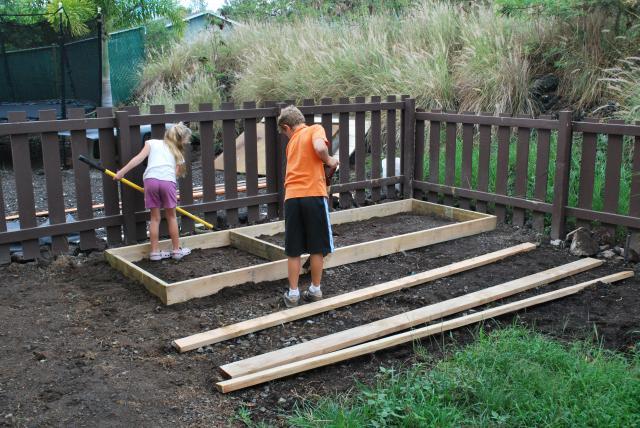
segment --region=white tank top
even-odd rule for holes
[[[148,157],[146,170],[143,175],[143,179],[153,178],[159,180],[170,181],[176,183],[176,164],[175,157],[164,142],[163,140],[151,139],[146,142],[150,145],[150,152]]]

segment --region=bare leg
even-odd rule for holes
[[[323,269],[323,261],[324,257],[323,257],[322,253],[318,253],[310,255],[311,275],[312,284],[318,287],[320,286],[322,277]]]
[[[294,290],[298,288],[299,275],[301,266],[301,259],[298,255],[298,257],[288,257],[288,276],[290,289]]]
[[[149,231],[151,252],[155,253],[159,251],[159,226],[161,218],[160,208],[150,208],[150,220]]]
[[[180,246],[179,241],[179,231],[176,216],[176,212],[175,208],[165,208],[165,217],[167,222],[169,233],[172,243],[173,250],[175,251],[179,250]]]

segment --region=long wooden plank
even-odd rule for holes
[[[491,149],[491,125],[479,125],[479,149],[477,175],[477,190],[484,192],[488,191],[489,176]],[[487,212],[487,205],[486,201],[476,200],[476,209],[480,212]],[[481,113],[480,116],[486,116],[491,115],[488,113]]]
[[[365,144],[365,112],[355,112],[355,167],[356,181],[361,181],[365,179],[365,163],[367,154]],[[355,193],[355,200],[359,207],[365,203],[365,189],[358,189]],[[365,103],[365,97],[355,97],[355,103]]]
[[[101,164],[105,167],[113,171],[117,171],[117,150],[116,139],[114,135],[113,128],[103,128],[98,130],[99,140],[98,144]],[[102,185],[104,204],[102,204],[104,209],[104,214],[108,216],[120,214],[120,204],[118,188],[118,183],[105,174],[102,174]],[[107,228],[107,241],[109,245],[118,245],[122,243],[122,226],[111,226]],[[100,107],[96,109],[98,118],[114,116],[113,108],[109,107]],[[95,205],[91,208],[95,209]]]
[[[33,228],[37,226],[35,214],[35,206],[34,191],[30,153],[30,145],[27,134],[11,135],[10,143],[15,181],[15,192],[18,204],[20,224],[20,229]],[[23,255],[26,260],[36,259],[40,254],[39,242],[37,239],[22,241]],[[26,120],[26,112],[8,112],[8,118],[9,122],[20,122]]]
[[[386,130],[387,134],[386,155],[386,166],[387,178],[396,175],[395,159],[396,155],[396,111],[395,108],[386,111]],[[386,189],[386,199],[395,199],[395,186],[389,184]],[[388,102],[395,102],[397,97],[390,95],[386,97]]]
[[[403,330],[424,323],[497,300],[545,284],[570,276],[601,265],[603,261],[590,258],[586,258],[574,262],[468,294],[427,306],[408,312],[322,337],[303,343],[224,365],[220,369],[230,377],[242,376],[262,370],[345,348]]]
[[[534,199],[541,201],[546,201],[549,168],[550,150],[550,140],[551,132],[550,130],[538,129],[536,165],[535,180]],[[532,220],[533,228],[538,231],[543,231],[544,229],[545,214],[543,213],[534,211]],[[550,116],[542,116],[542,118],[549,117],[550,119]]]
[[[370,130],[371,146],[371,178],[374,179],[381,178],[381,155],[382,151],[381,130],[381,111],[377,110],[371,111],[371,126]],[[378,202],[381,197],[381,191],[380,187],[375,187],[371,189],[371,198],[373,202]],[[380,102],[381,96],[371,96],[371,102]]]
[[[528,169],[530,146],[530,136],[531,132],[530,128],[522,127],[517,127],[516,164],[516,173],[514,187],[514,196],[519,198],[526,199],[527,195],[528,173]],[[524,226],[526,211],[520,208],[514,207],[513,212],[512,224],[520,227]]]
[[[66,222],[63,191],[63,184],[61,171],[60,152],[59,142],[57,134],[53,133],[42,133],[41,138],[42,160],[46,178],[47,202],[50,214],[49,219],[50,224],[57,224]],[[54,254],[63,254],[67,252],[69,247],[66,236],[57,235],[52,237],[52,242],[51,249]],[[39,120],[55,120],[56,116],[56,110],[41,110],[39,113]]]
[[[247,189],[246,196],[254,196],[258,194],[258,140],[256,122],[256,118],[249,118],[244,120],[245,148],[244,146],[245,158],[246,184]],[[248,223],[255,223],[259,218],[259,206],[251,206],[247,208]],[[256,102],[244,102],[242,108],[256,108]]]
[[[495,262],[510,256],[530,251],[536,248],[535,244],[525,243],[423,272],[339,295],[316,302],[270,314],[175,340],[173,344],[179,352],[185,352],[204,346],[220,342],[285,323],[315,315],[327,311],[384,295],[403,289],[408,288]]]
[[[462,139],[463,141],[461,165],[460,187],[470,189],[472,186],[472,165],[474,138],[474,133],[475,129],[473,124],[463,123],[462,126]],[[470,201],[465,198],[459,198],[459,207],[465,209],[469,209],[470,205]],[[472,112],[465,112],[465,114],[475,114]]]
[[[440,183],[439,172],[439,168],[441,128],[441,123],[438,121],[431,121],[429,127],[429,181],[433,183]],[[428,192],[428,202],[438,202],[438,194],[433,192]],[[435,113],[439,113],[439,110],[431,110]]]
[[[499,126],[497,130],[497,138],[498,142],[497,155],[497,166],[495,184],[495,193],[502,195],[506,195],[508,186],[509,162],[509,150],[511,134],[511,128],[506,126]],[[498,218],[499,221],[504,222],[506,217],[506,206],[499,204],[495,204],[495,214]],[[499,117],[508,117],[509,115],[502,113]]]
[[[633,277],[633,271],[625,271],[539,295],[450,320],[373,341],[348,348],[280,366],[220,382],[216,384],[221,392],[226,393],[305,371],[333,364],[360,356],[406,343],[429,336],[434,335],[533,306],[551,301],[577,293],[592,285],[599,283],[611,283]]]

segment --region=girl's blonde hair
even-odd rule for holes
[[[164,140],[175,159],[177,167],[177,173],[178,177],[184,177],[187,171],[185,161],[185,146],[190,143],[191,131],[189,127],[180,122],[167,130],[164,136]]]

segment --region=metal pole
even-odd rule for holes
[[[101,13],[101,9],[102,8],[98,7],[98,19],[97,23],[98,29],[98,99],[97,106],[102,107],[102,68],[103,64],[102,54],[103,21],[103,17]]]
[[[63,11],[62,4],[60,1],[59,6],[59,18],[60,54],[60,92],[61,114],[61,119],[66,119],[66,105],[65,82],[65,76],[64,53],[64,39],[63,16]]]

